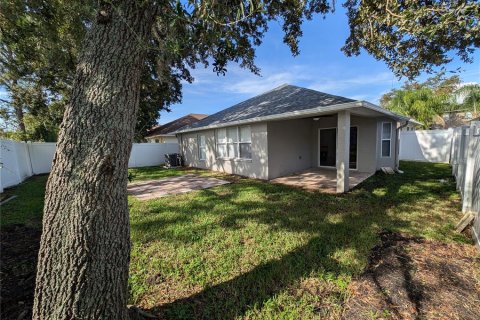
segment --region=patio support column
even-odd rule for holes
[[[337,141],[336,158],[337,180],[337,193],[346,193],[349,189],[349,160],[350,138],[350,111],[342,111],[338,113],[337,124]]]

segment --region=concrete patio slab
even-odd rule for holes
[[[332,169],[312,168],[289,176],[281,177],[270,180],[273,183],[281,184],[298,187],[312,191],[319,191],[329,193],[336,193],[336,170]],[[351,189],[375,173],[368,173],[351,170],[349,173],[349,185]]]
[[[140,200],[146,200],[177,194],[186,193],[191,191],[209,188],[222,185],[228,184],[231,182],[220,179],[192,174],[189,174],[181,176],[145,181],[129,184],[127,188],[129,194],[133,195]]]

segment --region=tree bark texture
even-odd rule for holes
[[[77,69],[70,102],[65,111],[52,168],[46,189],[42,236],[37,271],[33,319],[127,319],[128,273],[130,249],[129,219],[127,197],[127,171],[139,99],[141,70],[154,16],[152,9],[147,7],[147,1],[114,1],[104,20],[98,19],[87,35]]]
[[[23,105],[19,98],[18,97],[18,80],[14,79],[12,83],[11,90],[13,92],[12,99],[12,104],[15,112],[15,116],[17,120],[19,130],[20,130],[22,134],[26,134],[26,128],[24,122],[24,118]]]
[[[24,122],[24,114],[23,109],[21,105],[16,105],[14,104],[15,113],[18,124],[18,127],[22,134],[25,134],[26,132],[26,128]]]

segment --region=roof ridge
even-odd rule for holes
[[[290,86],[293,87],[297,87],[297,86],[289,84],[290,83],[286,83],[282,84],[276,87],[264,92],[257,95],[253,97],[252,98],[260,96],[264,94],[266,94],[274,91],[277,90]]]
[[[317,90],[310,88],[302,87],[298,87],[305,90],[307,90],[312,91],[316,93],[320,93],[326,95],[334,97],[344,98],[356,101],[363,101],[361,100],[355,99],[338,95],[325,92]]]
[[[228,107],[226,107],[215,113],[208,116],[211,116],[226,110],[234,107],[241,104],[245,103],[250,100],[257,98],[261,96],[272,92],[279,89],[290,86],[295,87],[299,87],[286,83],[284,83],[284,84],[264,92],[258,94],[247,99],[234,104]]]
[[[177,121],[184,118],[191,116],[195,118],[197,118],[193,116],[196,115],[204,116],[208,117],[208,115],[206,114],[192,113],[188,113],[190,114],[187,114],[176,119],[170,121],[162,125],[158,125],[160,126],[164,126]]]
[[[198,113],[190,113],[186,115],[183,117],[187,116],[192,115],[206,115],[208,114]]]

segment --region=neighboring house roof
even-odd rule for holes
[[[170,135],[174,136],[173,132],[178,130],[182,128],[193,124],[209,116],[205,114],[194,114],[192,113],[170,122],[163,125],[156,126],[149,130],[146,137],[149,137],[163,135]]]
[[[475,122],[480,121],[480,116],[475,118],[474,118],[469,121],[471,122]]]
[[[446,112],[439,116],[434,116],[434,122],[432,126],[434,128],[441,128],[445,129],[458,127],[466,125],[473,121],[477,121],[475,119],[480,113],[469,110],[456,110],[452,111]]]
[[[399,120],[408,120],[407,117],[401,116],[380,107],[367,102],[355,100],[348,98],[320,92],[314,90],[286,84],[237,104],[207,117],[189,126],[178,130],[177,133],[199,130],[203,129],[248,123],[271,120],[276,120],[313,115],[329,111],[346,109],[354,107],[363,107],[374,110]]]

